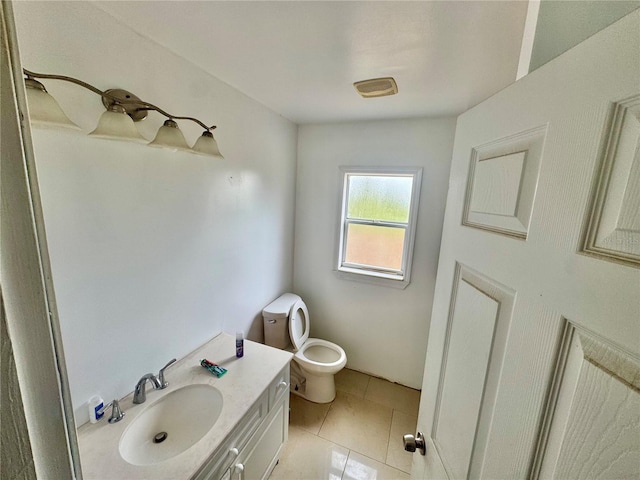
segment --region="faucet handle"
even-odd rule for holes
[[[100,414],[104,413],[111,405],[112,409],[110,418],[108,420],[109,423],[114,423],[119,422],[123,418],[125,414],[122,410],[117,399],[114,399],[113,401],[106,405],[102,407],[99,411]]]
[[[177,361],[175,357],[174,359],[170,360],[162,369],[160,369],[158,376],[158,380],[160,385],[159,389],[163,389],[167,387],[169,385],[167,381],[165,381],[164,374],[164,370],[168,368],[170,366]]]

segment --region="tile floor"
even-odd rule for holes
[[[420,395],[419,391],[344,368],[336,377],[336,398],[331,404],[315,404],[292,394],[290,400],[290,414],[289,441],[269,479],[274,480],[408,480],[413,454],[403,451],[402,434],[416,432],[417,417]]]

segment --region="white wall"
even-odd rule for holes
[[[535,36],[529,70],[531,72],[594,34],[610,25],[632,11],[640,7],[640,0],[541,0],[536,25]]]
[[[101,394],[106,401],[129,393],[143,373],[156,372],[171,357],[181,357],[221,331],[243,331],[259,341],[262,337],[261,309],[282,292],[292,289],[292,261],[297,126],[160,46],[144,38],[94,6],[83,2],[16,2],[15,9],[23,65],[32,71],[76,76],[101,88],[124,88],[176,115],[191,115],[220,127],[214,132],[226,160],[220,160],[54,131],[34,130],[34,140],[57,302],[77,423],[87,421],[84,403],[92,394]],[[43,81],[71,118],[89,132],[104,109],[97,95],[63,82]],[[151,139],[164,118],[152,113],[139,127],[143,135]],[[193,143],[202,129],[180,122],[188,142]]]
[[[294,269],[294,289],[307,303],[311,320],[311,335],[332,341],[342,346],[346,351],[350,368],[369,373],[415,388],[421,388],[422,378],[434,289],[455,127],[455,118],[416,119],[300,126],[298,134],[298,171],[296,193],[296,215]],[[411,284],[404,290],[341,279],[335,273],[339,205],[341,188],[338,166],[390,166],[423,166],[422,183]]]

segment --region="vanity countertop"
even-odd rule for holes
[[[259,398],[279,372],[291,361],[292,353],[244,340],[244,358],[235,358],[235,336],[221,333],[167,369],[165,373],[169,385],[165,390],[157,391],[147,385],[147,400],[144,404],[134,405],[132,392],[119,402],[126,416],[119,423],[109,424],[106,420],[111,412],[109,408],[103,419],[97,424],[86,423],[78,429],[78,439],[83,477],[88,480],[135,479],[190,479],[209,458],[240,421],[248,410]],[[208,384],[220,390],[224,401],[221,414],[211,430],[198,442],[183,453],[157,464],[142,466],[131,465],[121,457],[119,451],[119,442],[124,431],[139,414],[165,394],[190,384]],[[221,378],[216,377],[200,366],[201,358],[206,358],[226,368],[228,372]]]

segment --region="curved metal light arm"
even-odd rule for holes
[[[83,87],[101,96],[109,99],[116,103],[123,105],[128,104],[142,105],[142,108],[136,108],[139,110],[156,111],[170,119],[189,120],[198,124],[208,131],[215,129],[216,125],[208,126],[198,119],[193,117],[172,115],[160,108],[150,103],[140,99],[130,100],[119,98],[105,91],[103,91],[81,80],[67,76],[51,74],[44,74],[33,72],[23,68],[24,74],[29,78],[33,78],[50,79],[66,81]]]
[[[184,116],[177,116],[171,115],[159,108],[147,102],[137,100],[131,103],[135,103],[142,104],[146,107],[136,109],[139,110],[147,110],[156,111],[167,117],[171,119],[178,120],[189,120],[197,123],[208,131],[218,128],[215,125],[211,126],[207,126],[202,122],[196,118],[192,117]],[[111,95],[109,98],[113,98]],[[121,103],[120,101],[117,102]]]

